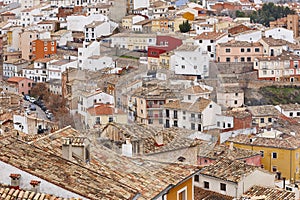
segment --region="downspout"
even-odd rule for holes
[[[290,150],[290,181],[292,177],[292,150]],[[296,181],[295,179],[294,182]]]

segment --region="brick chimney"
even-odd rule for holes
[[[36,192],[34,193],[39,193],[40,191],[40,185],[41,181],[33,180],[31,180],[30,183],[31,187],[32,185],[31,191]]]
[[[10,187],[15,189],[19,189],[20,185],[21,174],[10,174],[11,182]]]

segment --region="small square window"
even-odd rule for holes
[[[197,182],[199,182],[199,175],[195,175],[194,177],[194,181]]]
[[[220,190],[225,191],[226,191],[226,184],[222,183],[220,183]]]
[[[241,48],[241,52],[245,52],[245,49],[243,48]]]
[[[205,181],[204,182],[204,187],[205,189],[209,189],[209,182]]]
[[[251,49],[249,48],[247,48],[247,52],[251,52]]]
[[[230,53],[232,51],[228,48],[226,48],[225,51],[226,53]]]

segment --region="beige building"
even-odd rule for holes
[[[20,46],[22,54],[22,59],[28,60],[32,60],[33,56],[32,50],[33,52],[32,46],[32,42],[37,39],[38,39],[38,33],[36,31],[32,31],[26,30],[24,32],[20,34]]]
[[[264,37],[259,40],[263,47],[263,55],[266,56],[279,56],[283,51],[287,51],[288,50],[288,46],[290,43],[285,40],[280,39],[276,39],[269,37],[268,38]]]
[[[121,109],[114,108],[114,106],[109,104],[98,104],[100,105],[95,105],[94,107],[87,109],[87,123],[90,128],[95,127],[98,125],[104,125],[110,122],[114,122],[122,124],[126,124],[127,122],[127,114],[120,110]]]
[[[280,114],[280,112],[272,105],[262,105],[260,106],[248,106],[247,108],[251,114],[252,116],[252,123],[253,125],[258,127],[259,128],[267,128],[272,126],[274,121]]]
[[[223,88],[218,88],[217,93],[217,103],[225,107],[231,107],[229,108],[239,107],[243,105],[244,103],[244,92],[241,88],[237,87],[225,87]]]
[[[226,43],[220,43],[216,45],[216,54],[217,62],[253,62],[254,59],[258,57],[262,57],[263,53],[263,46],[259,43],[257,42],[251,43],[244,41],[237,41],[233,40]]]
[[[167,88],[159,86],[153,86],[155,87],[147,86],[149,87],[142,88],[140,89],[132,95],[131,100],[133,106],[132,110],[133,110],[136,118],[136,122],[146,124],[159,126],[163,126],[163,108],[164,104],[168,103],[171,101],[178,99],[178,95],[171,90]]]
[[[166,52],[162,54],[159,55],[159,69],[170,69],[170,59],[173,54],[174,56],[174,52],[172,51],[170,52]]]

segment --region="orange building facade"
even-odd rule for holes
[[[32,42],[32,48],[33,58],[34,60],[42,58],[48,58],[52,55],[57,54],[56,41],[47,39],[42,39],[44,40],[37,39]]]

